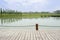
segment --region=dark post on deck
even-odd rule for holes
[[[38,24],[36,24],[36,30],[38,30]]]

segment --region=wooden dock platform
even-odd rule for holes
[[[2,29],[1,31],[0,29],[0,40],[60,40],[60,30],[37,30],[39,31],[33,30],[23,30],[15,29],[17,30],[13,29],[15,30],[6,29]]]

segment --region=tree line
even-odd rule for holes
[[[3,10],[5,9],[0,8],[0,14],[21,14],[23,12],[19,12],[14,10],[7,10],[9,9]]]
[[[29,13],[29,14],[36,13],[40,13],[45,14],[46,13],[50,13],[50,12],[21,12],[13,10],[9,10],[7,9],[3,10],[5,9],[0,8],[0,14],[20,14],[24,13],[28,14]],[[55,10],[57,11],[53,11],[52,13],[56,14],[60,14],[60,10]]]

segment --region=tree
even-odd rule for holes
[[[60,10],[56,10],[56,11],[53,12],[59,14],[60,14]]]

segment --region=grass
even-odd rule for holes
[[[0,14],[0,18],[34,18],[45,17],[60,17],[60,14],[36,14],[38,13],[32,14],[23,13],[21,14]]]

